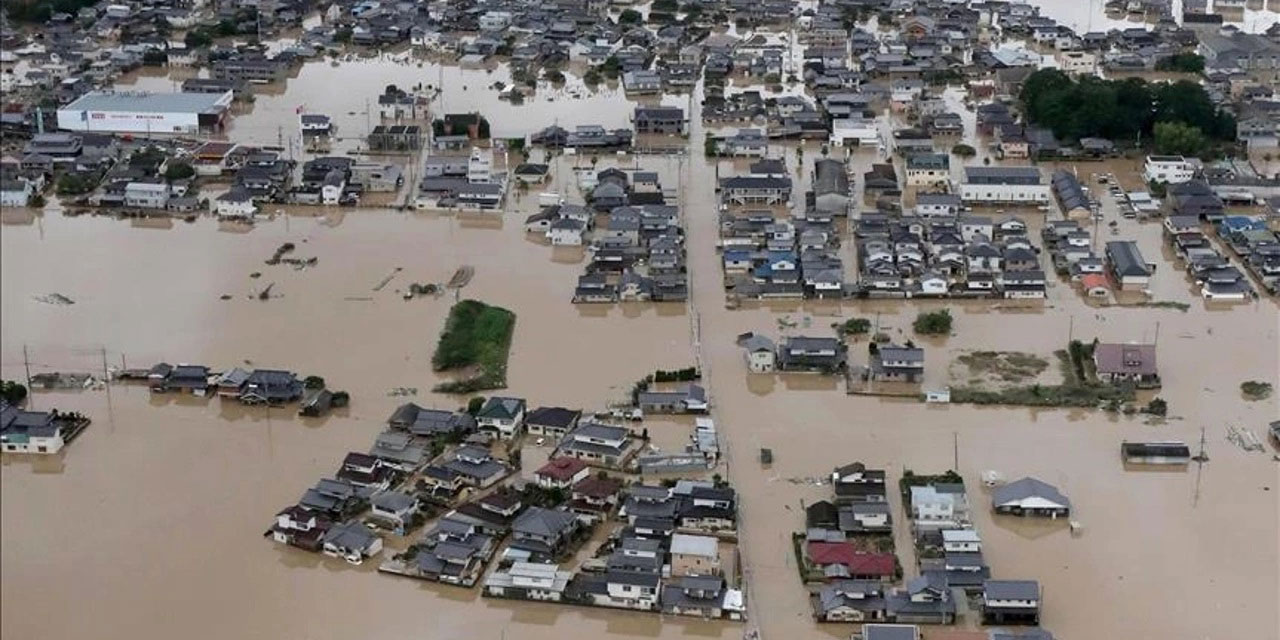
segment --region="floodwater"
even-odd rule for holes
[[[6,380],[23,377],[25,347],[32,371],[101,371],[105,365],[146,366],[157,361],[284,367],[321,377],[352,394],[351,408],[321,420],[188,398],[154,398],[142,387],[34,395],[35,407],[84,411],[94,425],[56,459],[5,457],[0,472],[1,636],[27,638],[135,637],[532,639],[581,636],[616,638],[740,638],[745,625],[550,605],[481,600],[476,592],[390,577],[270,543],[260,537],[275,512],[337,466],[346,451],[366,449],[400,399],[387,394],[392,387],[416,387],[418,404],[449,408],[463,400],[432,394],[431,356],[450,298],[401,300],[410,282],[444,282],[461,264],[475,265],[477,274],[461,294],[510,308],[518,314],[506,392],[536,403],[599,408],[625,396],[633,381],[657,368],[703,367],[727,461],[726,475],[742,495],[740,529],[752,627],[766,638],[845,638],[853,627],[814,625],[794,565],[789,535],[803,526],[802,505],[827,496],[830,489],[792,480],[821,476],[854,459],[888,469],[894,482],[905,468],[932,473],[957,465],[968,483],[987,558],[996,577],[1038,579],[1045,588],[1044,625],[1061,638],[1277,638],[1279,476],[1269,453],[1245,452],[1225,440],[1227,424],[1261,431],[1277,414],[1276,400],[1244,403],[1237,387],[1248,379],[1280,382],[1280,316],[1273,301],[1207,307],[1162,252],[1159,225],[1120,221],[1118,237],[1135,239],[1157,269],[1153,298],[1188,303],[1189,309],[1090,306],[1066,284],[1056,283],[1043,303],[781,302],[726,309],[719,264],[713,166],[697,153],[704,131],[695,113],[690,159],[620,157],[600,162],[659,170],[666,189],[678,191],[685,218],[692,300],[684,305],[573,306],[568,302],[582,258],[529,239],[522,228],[535,197],[513,198],[504,217],[300,208],[248,229],[204,220],[149,226],[101,217],[7,213],[0,234],[0,369]],[[820,377],[749,375],[734,337],[749,330],[777,335],[782,317],[822,336],[833,321],[872,316],[892,335],[908,339],[916,312],[943,306],[956,315],[954,336],[924,341],[932,385],[958,353],[979,349],[1029,352],[1048,359],[1070,339],[1156,340],[1171,418],[1159,424],[1092,411],[932,405],[845,395],[841,383]],[[231,137],[247,142],[289,125],[297,104],[326,111],[359,132],[364,101],[389,83],[436,82],[417,66],[364,62],[350,66],[308,65],[281,96],[264,96],[232,126]],[[469,69],[466,94],[448,92],[447,110],[484,109],[498,135],[524,135],[552,123],[624,125],[633,102],[614,94],[566,110],[563,101],[512,107],[472,80],[489,74]],[[1065,526],[992,517],[978,478],[985,469],[1051,481],[1071,498],[1084,533],[1072,536]],[[1204,427],[1210,461],[1202,470],[1145,474],[1124,469],[1117,451],[1123,440],[1179,439],[1196,444]],[[284,241],[319,264],[301,271],[262,263]],[[820,146],[810,143],[801,154],[780,145],[803,191]],[[560,156],[547,189],[576,198],[569,173],[585,159]],[[669,420],[650,428],[665,451],[677,446],[689,432],[686,420]],[[903,563],[910,575],[914,566],[897,496],[892,496]],[[852,155],[855,174],[881,158],[874,149]],[[55,307],[35,299],[57,291],[76,304]],[[756,460],[760,447],[772,448],[775,462],[765,470]],[[741,162],[719,161],[721,176],[742,170]],[[251,295],[271,282],[274,298],[261,302]]]

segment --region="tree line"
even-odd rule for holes
[[[1148,140],[1162,153],[1197,154],[1208,150],[1215,142],[1235,140],[1237,123],[1232,115],[1214,104],[1201,86],[1191,81],[1152,84],[1140,79],[1106,80],[1093,77],[1083,77],[1077,80],[1057,69],[1042,69],[1032,73],[1024,82],[1019,98],[1027,121],[1050,129],[1058,138],[1069,141],[1087,137],[1101,137],[1118,141],[1133,140],[1137,146]]]

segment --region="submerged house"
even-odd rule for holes
[[[1030,515],[1055,518],[1070,515],[1071,502],[1053,486],[1034,478],[1027,477],[996,488],[992,492],[992,504],[997,513],[1023,516]]]
[[[246,379],[239,397],[242,402],[248,404],[283,404],[299,400],[303,394],[303,385],[292,372],[280,370],[257,369],[253,371]]]
[[[1155,344],[1098,343],[1094,345],[1093,358],[1098,380],[1113,384],[1129,384],[1141,388],[1158,388],[1161,384],[1157,368]]]

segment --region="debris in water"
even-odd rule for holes
[[[224,294],[220,296],[220,300],[229,300],[233,297],[229,294]]]
[[[437,296],[442,294],[445,288],[441,285],[430,283],[424,284],[416,283],[411,283],[409,289],[404,294],[404,299],[408,300],[418,296]]]
[[[393,271],[384,278],[378,284],[373,287],[373,291],[377,292],[382,290],[394,277],[398,273],[403,269],[400,267],[396,267]]]
[[[259,272],[254,272],[249,275],[250,278],[255,279],[259,278],[262,274]]]
[[[292,243],[287,242],[279,246],[271,258],[266,261],[266,264],[271,265],[275,265],[280,263],[283,256],[288,253],[293,252],[296,246]]]
[[[474,275],[474,267],[468,265],[464,265],[456,270],[447,285],[448,288],[459,289],[466,286]]]
[[[418,391],[418,388],[402,387],[395,387],[388,392],[388,396],[393,397],[416,396]]]
[[[270,299],[271,295],[271,290],[274,286],[274,282],[267,285],[257,296],[258,299],[264,301]]]
[[[66,296],[58,293],[52,293],[42,296],[35,296],[34,299],[43,303],[65,306],[74,304],[75,301]]]

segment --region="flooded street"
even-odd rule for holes
[[[572,305],[569,298],[585,263],[581,251],[532,240],[522,222],[537,207],[535,191],[510,200],[504,216],[297,208],[249,228],[214,221],[143,223],[102,217],[8,211],[0,230],[0,372],[6,380],[49,371],[100,372],[107,366],[145,367],[160,361],[284,368],[318,375],[351,394],[352,406],[321,420],[209,399],[154,396],[143,387],[33,394],[34,409],[80,410],[94,420],[84,435],[55,458],[5,457],[0,472],[1,637],[67,639],[122,637],[493,640],[587,638],[742,638],[744,624],[480,598],[477,591],[378,575],[372,562],[359,567],[272,543],[261,536],[276,512],[337,467],[347,451],[366,451],[396,406],[406,401],[452,410],[465,399],[434,394],[430,359],[453,296],[401,299],[411,283],[444,283],[459,266],[474,265],[476,274],[461,294],[517,313],[506,393],[531,403],[597,409],[624,397],[637,379],[655,370],[702,366],[728,467],[719,469],[739,492],[742,553],[750,622],[767,639],[848,638],[854,626],[814,624],[792,551],[791,532],[804,529],[803,506],[830,495],[830,487],[803,482],[854,460],[888,471],[894,485],[905,470],[939,473],[959,462],[992,573],[998,578],[1039,580],[1044,589],[1043,625],[1059,638],[1276,639],[1280,580],[1280,472],[1270,453],[1245,452],[1224,438],[1229,424],[1261,432],[1278,414],[1277,398],[1246,403],[1238,386],[1248,379],[1280,384],[1280,313],[1274,300],[1207,306],[1164,250],[1159,224],[1119,220],[1117,239],[1133,239],[1156,268],[1153,300],[1185,303],[1189,308],[1098,307],[1055,278],[1044,301],[878,301],[745,303],[739,310],[725,308],[714,179],[746,169],[743,161],[707,162],[699,150],[706,130],[694,115],[689,158],[604,158],[596,164],[658,170],[665,191],[678,194],[687,235],[691,304]],[[943,405],[846,395],[842,381],[817,376],[749,374],[735,336],[751,330],[777,336],[780,320],[800,324],[790,334],[831,335],[830,324],[854,317],[872,318],[895,340],[916,339],[926,352],[926,388],[942,386],[953,358],[974,349],[1026,352],[1048,360],[1070,340],[1156,341],[1168,420],[1085,411]],[[439,84],[439,68],[368,60],[335,66],[311,62],[277,95],[263,94],[232,122],[231,140],[269,144],[296,131],[295,111],[300,105],[334,115],[343,136],[365,132],[365,103],[388,85]],[[634,103],[608,87],[568,107],[572,83],[516,108],[486,86],[510,74],[445,67],[445,94],[443,111],[483,111],[497,136],[521,136],[552,124],[626,126]],[[1084,528],[992,516],[979,474],[988,470],[1052,482],[1069,497]],[[1204,427],[1210,463],[1172,472],[1126,471],[1118,453],[1124,440],[1184,440],[1195,447]],[[909,329],[918,312],[943,307],[955,315],[953,336],[920,340]],[[585,158],[559,156],[546,189],[578,202],[571,169],[592,166]],[[648,424],[663,451],[682,446],[690,421],[674,418]],[[802,193],[819,146],[807,144],[798,169],[794,145],[778,145]],[[318,264],[301,270],[262,263],[285,241]],[[899,549],[908,577],[915,571],[898,493],[890,490]],[[873,149],[854,152],[849,170],[856,177],[883,158]],[[166,90],[170,79],[141,76],[125,85]],[[866,341],[850,345],[851,362],[866,362]],[[75,302],[62,307],[37,300],[55,292]],[[1035,242],[1044,214],[1027,215]],[[772,448],[774,463],[762,469],[759,448]],[[414,398],[391,397],[397,386],[418,389]],[[669,96],[661,102],[687,106],[688,96]],[[1080,178],[1102,167],[1081,163]],[[271,300],[254,295],[273,282]]]

